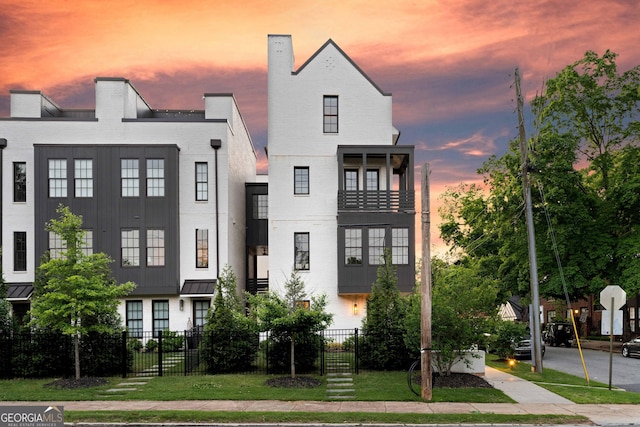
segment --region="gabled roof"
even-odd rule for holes
[[[391,96],[391,93],[384,92],[354,61],[331,39],[330,39],[321,47],[303,64],[295,71],[292,74],[296,75],[303,71],[304,68],[309,64],[327,47],[331,44],[357,71],[367,80],[368,80],[373,87],[384,96]]]

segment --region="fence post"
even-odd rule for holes
[[[158,332],[158,376],[162,377],[163,375],[162,357],[163,353],[163,335],[161,330],[159,331]]]
[[[121,345],[121,359],[122,365],[121,363],[122,373],[122,378],[126,378],[127,376],[127,361],[128,357],[127,346],[127,331],[123,329],[121,336],[122,336]]]
[[[326,343],[324,333],[327,332],[323,330],[322,333],[322,344],[320,347],[320,376],[324,376],[324,360],[327,342]]]
[[[355,328],[354,333],[354,355],[355,359],[354,363],[355,367],[355,373],[359,375],[359,339],[358,328]]]
[[[266,331],[266,338],[265,343],[266,343],[265,347],[266,367],[266,372],[268,376],[270,374],[269,357],[269,331]]]
[[[188,348],[188,343],[187,330],[184,330],[183,339],[183,343],[184,363],[183,361],[184,367],[184,376],[187,376],[188,370],[188,364],[190,364],[190,360],[188,360],[188,353],[189,355]]]

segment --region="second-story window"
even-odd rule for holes
[[[27,271],[27,236],[26,232],[14,232],[14,249],[13,253],[14,257],[14,271]]]
[[[80,198],[88,198],[93,197],[93,163],[91,159],[74,159],[74,179],[75,197]]]
[[[208,246],[208,229],[196,229],[196,268],[208,268],[209,265],[208,261],[209,257]]]
[[[371,228],[368,230],[369,254],[369,265],[379,265],[384,263],[385,235],[385,228]]]
[[[14,172],[14,183],[13,202],[26,202],[26,162],[13,162]]]
[[[121,266],[126,267],[136,267],[140,265],[140,253],[139,230],[135,229],[121,230]]]
[[[408,228],[392,228],[392,263],[398,265],[405,265],[409,263],[409,232]]]
[[[196,189],[196,201],[208,201],[208,163],[204,162],[198,162],[195,164],[196,170],[195,169]]]
[[[139,159],[121,159],[121,197],[139,197],[140,184],[139,181]]]
[[[309,167],[294,167],[294,194],[309,194]]]
[[[358,228],[345,228],[345,264],[350,265],[354,265],[362,264],[362,229]]]
[[[64,159],[49,159],[48,164],[49,197],[67,197],[67,161]]]
[[[147,266],[151,266],[156,267],[165,265],[165,235],[164,230],[158,229],[147,229]]]
[[[165,193],[164,166],[164,159],[147,159],[147,197],[164,197]]]
[[[268,195],[258,194],[253,194],[253,219],[268,219]]]
[[[297,270],[310,270],[310,246],[309,233],[294,233],[294,243],[295,245],[294,249],[295,253],[294,262],[294,268]]]
[[[324,96],[323,101],[323,133],[338,133],[338,96]]]

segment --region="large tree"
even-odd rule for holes
[[[102,332],[114,332],[114,324],[120,324],[117,310],[119,299],[130,293],[136,285],[131,282],[116,284],[109,266],[113,260],[105,253],[84,254],[83,243],[82,217],[73,214],[67,206],[60,206],[57,210],[59,218],[50,220],[45,227],[48,232],[53,232],[66,244],[66,248],[54,257],[49,256],[38,268],[35,293],[30,312],[32,318],[30,325],[36,328],[59,331],[74,338],[75,377],[80,379],[80,358],[79,341],[81,336],[91,331]]]
[[[638,66],[621,74],[617,73],[614,53],[607,52],[601,57],[590,51],[580,60],[568,66],[547,82],[545,91],[531,102],[537,125],[536,133],[529,142],[530,151],[533,210],[541,295],[565,298],[565,285],[570,299],[580,298],[586,294],[597,294],[606,284],[618,284],[631,293],[640,290],[638,275],[640,264],[637,254],[639,235],[640,179],[638,143],[639,126],[640,75]],[[506,290],[523,295],[529,290],[529,271],[521,178],[521,157],[515,139],[504,156],[492,156],[478,172],[484,176],[485,188],[465,186],[449,190],[444,197],[442,236],[452,246],[462,251],[462,255],[479,259],[488,274],[497,274]]]

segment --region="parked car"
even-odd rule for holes
[[[514,355],[516,359],[532,359],[532,339],[526,339],[518,342],[514,350]],[[544,343],[541,343],[541,351],[542,357],[544,357],[545,351],[545,347]]]
[[[543,333],[543,340],[547,345],[556,346],[564,345],[567,347],[571,347],[573,339],[573,325],[569,322],[548,322]]]
[[[636,356],[640,356],[640,338],[636,338],[622,344],[622,356],[625,357]]]

